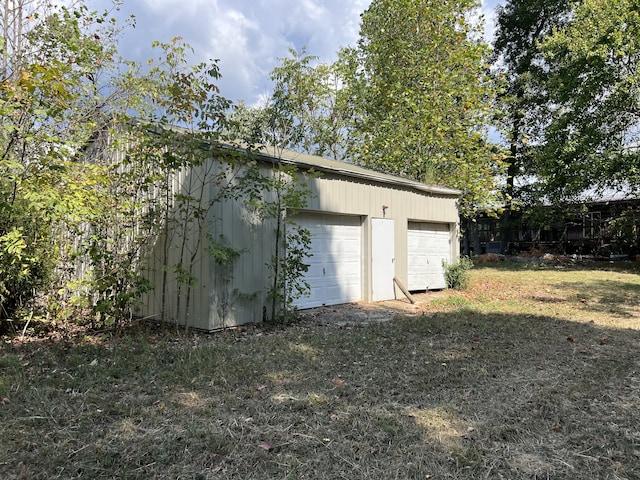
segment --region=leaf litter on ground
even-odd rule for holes
[[[640,277],[631,268],[499,265],[474,268],[470,289],[423,294],[417,309],[404,304],[384,322],[359,322],[365,314],[344,321],[340,308],[330,309],[333,317],[276,328],[255,326],[213,334],[177,335],[173,329],[143,325],[121,336],[5,343],[0,354],[0,393],[3,422],[0,427],[0,477],[9,479],[84,478],[232,479],[285,478],[509,478],[513,479],[640,478],[640,333],[638,328]]]

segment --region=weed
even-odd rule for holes
[[[473,266],[473,262],[467,257],[461,257],[458,262],[451,264],[443,261],[444,273],[446,282],[448,288],[463,290],[467,288],[470,280],[468,272]]]

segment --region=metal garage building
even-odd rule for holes
[[[312,170],[321,174],[304,179],[312,193],[306,210],[296,213],[295,222],[311,231],[309,269],[305,278],[311,286],[311,295],[296,301],[299,309],[359,301],[375,301],[399,298],[402,294],[392,280],[396,277],[412,291],[445,288],[442,261],[455,262],[459,254],[458,191],[424,184],[395,176],[387,175],[344,163],[294,152],[276,152],[264,149],[259,157],[261,168],[268,172],[276,162],[294,165],[301,171]],[[205,254],[201,256],[190,300],[192,307],[188,313],[175,311],[162,315],[158,290],[146,296],[140,315],[160,317],[206,331],[230,326],[262,321],[267,300],[265,292],[269,281],[266,265],[271,253],[273,230],[272,225],[259,225],[247,218],[242,203],[229,201],[215,214],[222,222],[212,222],[210,235],[224,234],[236,248],[245,248],[247,252],[237,262],[233,277],[233,288],[238,291],[255,294],[235,302],[223,325],[216,303],[219,298],[220,281],[215,262]],[[149,278],[157,286],[162,274],[152,255],[148,266]],[[165,300],[165,309],[175,309],[177,299],[170,295]]]

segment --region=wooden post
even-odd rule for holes
[[[412,304],[416,304],[415,300],[401,281],[396,277],[394,277],[393,280],[407,298],[410,302]]]

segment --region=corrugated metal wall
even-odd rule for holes
[[[325,212],[362,215],[365,219],[363,223],[365,244],[363,250],[365,257],[364,285],[363,300],[370,300],[371,280],[370,258],[371,254],[371,235],[370,218],[383,218],[383,206],[387,207],[384,216],[395,220],[395,260],[396,276],[406,284],[408,275],[407,232],[409,222],[415,221],[448,224],[452,237],[452,258],[459,256],[457,196],[437,195],[386,184],[378,184],[331,175],[324,175],[320,178],[310,180],[310,185],[315,196],[310,203],[310,209]]]
[[[179,232],[172,231],[176,226],[169,222],[169,236],[166,248],[164,236],[159,237],[149,257],[146,274],[157,288],[145,296],[140,315],[161,317],[162,311],[162,287],[166,267],[179,263],[184,239],[186,248],[191,255],[199,245],[199,252],[195,255],[193,274],[197,279],[191,286],[188,311],[186,307],[187,286],[176,283],[173,272],[166,272],[165,303],[164,320],[183,324],[187,321],[193,327],[205,330],[211,330],[263,320],[263,313],[268,303],[266,292],[269,286],[269,273],[266,265],[274,251],[274,222],[261,222],[242,201],[224,201],[213,205],[206,218],[205,229],[187,228]],[[458,256],[458,215],[456,195],[434,194],[407,187],[368,181],[330,173],[304,179],[312,192],[307,211],[361,216],[363,220],[364,289],[363,300],[370,300],[371,284],[370,256],[371,249],[370,218],[383,217],[383,205],[387,207],[385,216],[395,220],[395,242],[396,276],[406,282],[407,276],[407,228],[410,221],[441,223],[449,225],[452,237],[452,259]],[[233,273],[233,282],[226,287],[232,304],[224,325],[220,315],[221,289],[223,285],[220,269],[206,251],[210,236],[218,239],[222,233],[235,249],[247,249],[237,261]],[[207,180],[207,171],[212,165],[205,165],[189,172],[183,172],[174,179],[174,188],[186,194],[201,193],[198,189],[205,185],[206,202],[215,197],[217,186]],[[271,165],[265,162],[260,168],[264,174],[270,173]],[[234,290],[242,294],[234,296]]]

